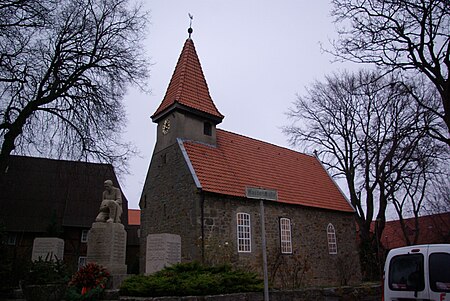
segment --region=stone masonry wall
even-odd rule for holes
[[[148,234],[161,233],[168,233],[180,235],[182,244],[181,251],[182,261],[201,260],[201,255],[199,245],[199,239],[201,235],[201,227],[198,223],[198,217],[200,214],[200,206],[199,208],[200,195],[196,187],[182,154],[178,144],[173,145],[153,154],[140,202],[141,212],[141,217],[140,270],[143,274],[145,267],[145,260],[146,238]]]
[[[361,281],[359,258],[356,245],[356,238],[354,218],[352,214],[265,201],[265,224],[269,279],[273,286],[283,289],[291,289],[304,286],[315,286],[356,284]],[[260,209],[258,200],[253,200],[213,195],[208,195],[205,199],[205,260],[214,263],[220,263],[220,258],[224,258],[224,262],[231,262],[239,266],[249,268],[262,274],[261,228],[260,223]],[[237,237],[236,216],[238,212],[249,213],[251,218],[251,253],[237,253]],[[280,218],[287,218],[291,219],[293,254],[281,254],[280,247],[280,229],[279,222]],[[328,253],[327,227],[329,223],[333,224],[336,232],[337,246],[337,254],[333,255]]]
[[[261,232],[259,210],[259,201],[248,199],[201,192],[196,186],[178,144],[174,144],[154,154],[149,168],[140,203],[141,210],[141,243],[140,270],[144,273],[146,238],[148,234],[159,233],[170,233],[180,235],[182,244],[182,261],[202,260],[202,247],[204,248],[204,261],[211,264],[228,263],[256,271],[262,275]],[[301,287],[355,284],[360,282],[361,278],[356,241],[355,224],[353,214],[287,204],[265,201],[265,222],[268,258],[269,278],[273,286],[282,289],[291,289]],[[236,216],[238,212],[249,213],[251,218],[251,253],[237,253],[237,237]],[[279,218],[287,218],[291,219],[293,253],[281,255]],[[337,254],[333,255],[328,253],[327,227],[330,222],[336,230]],[[202,245],[202,197],[204,197],[203,213],[204,241]]]

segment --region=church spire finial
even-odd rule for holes
[[[189,12],[188,15],[190,19],[190,25],[188,29],[189,37],[190,40],[191,36],[191,35],[193,31],[192,27],[193,15],[192,16]]]

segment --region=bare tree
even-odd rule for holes
[[[304,96],[300,96],[288,114],[294,121],[294,125],[283,129],[289,137],[292,143],[307,150],[318,149],[317,154],[334,175],[345,179],[351,203],[355,208],[363,257],[362,262],[367,278],[373,278],[378,270],[370,271],[370,266],[376,262],[376,258],[369,259],[374,253],[383,231],[386,219],[386,212],[389,202],[399,197],[399,193],[406,184],[404,178],[415,178],[421,148],[425,140],[428,125],[435,123],[435,116],[412,100],[408,89],[401,85],[396,85],[397,79],[393,77],[381,77],[378,72],[361,71],[357,74],[341,73],[326,77],[325,82],[316,82],[309,88]],[[376,238],[371,231],[372,220],[377,220],[375,232]],[[427,139],[432,144],[427,146],[430,150],[439,150],[434,146],[435,140]]]
[[[433,189],[427,195],[424,204],[423,213],[432,216],[431,225],[433,232],[442,242],[446,242],[450,241],[450,174],[450,170],[447,165],[447,171],[441,175],[438,175],[432,178],[433,186],[432,184]]]
[[[51,10],[54,4],[50,1],[28,0],[0,0],[0,30],[4,36],[8,31],[13,31],[18,28],[25,27],[31,28],[40,27],[45,24],[46,16]]]
[[[144,89],[144,81],[148,75],[148,65],[142,47],[148,17],[140,5],[134,6],[127,0],[65,0],[61,1],[43,0],[1,0],[0,5],[0,144],[0,171],[5,171],[10,153],[41,154],[51,157],[81,160],[94,160],[111,163],[123,168],[128,154],[134,150],[129,144],[121,142],[120,134],[125,122],[125,116],[122,101],[127,85],[133,83]]]
[[[427,202],[427,198],[436,188],[435,177],[441,177],[445,174],[448,167],[449,158],[447,148],[432,142],[429,137],[425,137],[419,143],[417,150],[412,158],[412,164],[408,164],[405,174],[406,176],[402,177],[395,189],[396,193],[392,195],[390,200],[397,214],[403,236],[407,245],[412,245],[417,243],[422,229],[419,224],[419,217],[424,213]],[[410,216],[409,221],[414,221],[414,236],[410,235],[405,219]]]
[[[335,22],[341,25],[338,31],[339,39],[333,43],[334,47],[333,54],[342,59],[362,63],[373,63],[391,70],[399,69],[417,71],[411,73],[414,77],[418,70],[427,77],[435,87],[439,94],[441,101],[441,106],[432,112],[446,123],[445,131],[435,131],[431,132],[434,138],[441,140],[450,146],[450,81],[449,77],[450,65],[450,1],[444,0],[332,0],[333,6],[332,14],[335,18]],[[428,108],[428,103],[417,96],[416,100],[422,105]]]
[[[433,187],[433,191],[427,195],[426,201],[426,205],[424,211],[428,214],[435,214],[442,213],[450,211],[450,172],[448,169],[446,175],[445,173],[441,176],[437,176],[432,180],[434,183]]]

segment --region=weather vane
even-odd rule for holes
[[[192,27],[193,15],[189,13],[188,14],[188,15],[190,19],[190,25],[188,30],[189,36],[189,40],[191,37],[191,35],[193,31]]]

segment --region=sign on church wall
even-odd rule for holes
[[[277,201],[278,199],[278,195],[277,190],[266,189],[250,187],[246,187],[246,196],[247,198],[264,200],[268,200]]]

